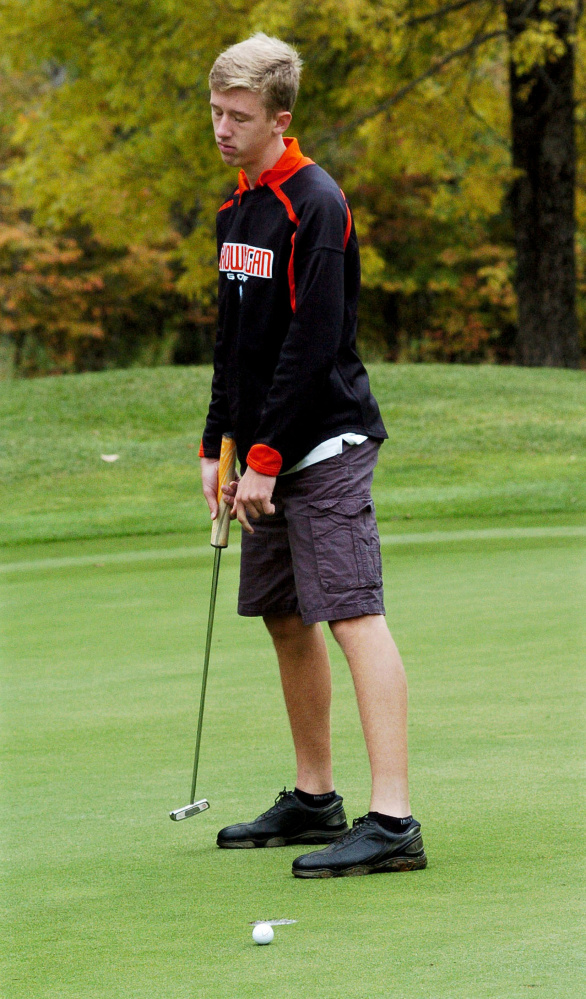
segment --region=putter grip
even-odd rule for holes
[[[226,548],[228,544],[230,521],[230,507],[225,501],[221,489],[222,485],[227,485],[235,479],[236,444],[232,437],[224,435],[222,439],[221,451],[218,474],[218,499],[219,509],[217,519],[212,523],[211,540],[211,545],[216,548]]]

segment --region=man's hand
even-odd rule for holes
[[[212,520],[216,519],[218,512],[218,502],[217,498],[218,486],[218,481],[219,459],[213,459],[202,457],[200,461],[203,493],[210,510]]]
[[[236,517],[246,531],[251,534],[255,533],[247,518],[248,513],[253,519],[257,519],[263,514],[271,515],[275,513],[275,508],[271,501],[276,481],[276,477],[264,475],[256,472],[248,466],[237,486],[232,507],[231,518]],[[231,487],[235,484],[231,483]]]

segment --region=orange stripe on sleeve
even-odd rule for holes
[[[344,237],[344,248],[345,250],[350,236],[352,224],[352,219],[349,207],[346,202],[347,214],[347,219]]]
[[[295,285],[294,262],[295,236],[297,232],[294,232],[291,241],[291,253],[288,266],[288,280],[290,296],[290,301],[292,312],[295,313],[296,309],[296,292]]]
[[[294,268],[294,248],[295,234],[294,232],[291,241],[292,248],[288,268],[288,278],[290,294],[290,299],[292,311],[295,312],[296,306],[296,298]],[[288,197],[283,192],[279,186],[269,185],[275,194],[283,204],[290,220],[295,226],[299,226],[299,220]]]
[[[347,213],[347,217],[344,237],[344,241],[343,245],[345,250],[350,236],[352,225],[352,218],[349,206],[344,192],[340,189],[343,198],[346,206]]]

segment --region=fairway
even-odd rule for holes
[[[235,618],[238,557],[232,552],[223,557],[198,790],[210,800],[211,810],[176,826],[167,811],[187,802],[212,559],[203,535],[113,538],[11,548],[2,576],[5,606],[3,714],[7,869],[3,947],[8,959],[4,993],[8,999],[175,999],[240,997],[398,999],[515,999],[531,995],[565,998],[582,995],[578,960],[580,819],[576,762],[582,743],[577,701],[583,592],[581,531],[527,530],[510,517],[504,530],[481,531],[476,520],[459,520],[460,540],[439,531],[393,540],[405,527],[383,528],[387,614],[410,676],[412,807],[422,824],[429,868],[412,874],[299,882],[289,872],[298,849],[220,852],[214,844],[218,827],[259,813],[294,775],[292,752],[271,646],[258,621]],[[368,770],[350,678],[339,653],[332,645],[334,676],[333,726],[336,787],[344,795],[349,818],[367,811]],[[260,948],[251,943],[251,920],[296,919],[293,925],[276,927],[272,946]]]

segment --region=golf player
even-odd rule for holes
[[[336,181],[300,151],[296,138],[286,138],[299,85],[301,62],[294,48],[259,33],[221,53],[210,72],[211,109],[215,140],[224,163],[239,170],[237,188],[218,211],[219,317],[210,406],[200,449],[203,490],[213,518],[217,515],[218,468],[222,434],[234,436],[243,475],[223,491],[243,529],[238,613],[262,617],[275,646],[296,755],[296,789],[279,793],[274,805],[256,819],[222,828],[216,842],[224,849],[324,843],[324,848],[298,857],[292,865],[295,877],[310,878],[419,869],[427,864],[418,821],[410,813],[407,768],[407,688],[403,664],[385,621],[379,540],[370,488],[380,446],[387,435],[364,368],[356,352],[356,320],[360,278],[358,245],[350,208]],[[334,788],[330,743],[331,668],[320,622],[327,622],[351,669],[372,773],[371,809],[348,829],[342,798]]]

